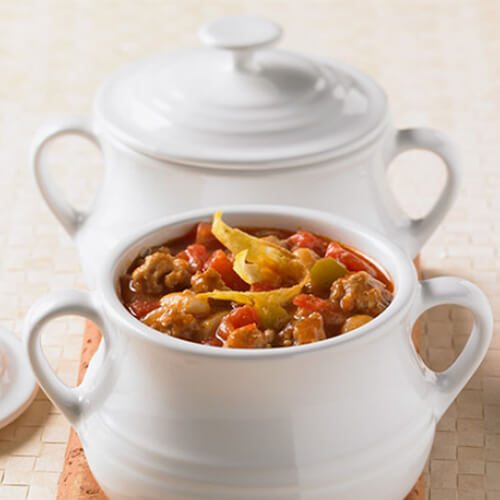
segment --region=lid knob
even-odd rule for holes
[[[282,31],[280,26],[276,23],[270,20],[261,17],[253,16],[235,15],[218,18],[202,26],[199,32],[199,39],[204,45],[224,50],[230,50],[233,55],[233,69],[244,71],[256,71],[259,69],[252,60],[252,55],[255,50],[270,46],[275,43],[280,39]]]

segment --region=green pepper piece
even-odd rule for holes
[[[277,304],[268,304],[263,306],[258,309],[259,318],[261,326],[265,329],[271,328],[275,330],[280,330],[290,319],[290,315],[284,308]]]
[[[328,258],[323,258],[316,261],[310,271],[310,278],[312,286],[322,289],[328,289],[334,281],[348,273],[347,268],[342,264],[333,258],[327,257]]]

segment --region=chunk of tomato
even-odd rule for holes
[[[208,253],[205,246],[200,244],[191,244],[183,251],[178,254],[177,257],[187,260],[192,271],[194,272],[202,270],[204,265],[208,258]]]
[[[245,306],[241,306],[234,309],[223,318],[217,330],[217,336],[219,339],[226,340],[229,334],[234,330],[242,327],[253,324],[257,325],[259,321],[257,310],[253,307],[247,305]]]
[[[207,222],[200,222],[196,228],[196,243],[203,245],[206,247],[211,248],[218,245],[219,243],[215,237],[212,232],[212,224]]]
[[[147,314],[155,309],[159,306],[159,300],[136,300],[129,304],[128,308],[132,314],[136,317],[140,319],[147,315]]]
[[[322,316],[326,332],[328,337],[338,334],[345,320],[345,315],[340,311],[334,303],[316,296],[308,294],[300,294],[295,297],[293,301],[294,304],[308,313],[318,312]]]
[[[293,304],[303,309],[310,311],[321,311],[326,309],[332,306],[332,303],[327,300],[321,298],[310,294],[300,294],[293,298]]]
[[[233,269],[233,265],[231,261],[224,251],[220,250],[215,250],[206,263],[204,268],[213,268],[221,275],[222,279],[227,286],[232,289],[241,291],[248,290],[249,286],[238,275]]]
[[[322,257],[324,256],[327,246],[327,242],[312,234],[308,232],[303,231],[299,231],[288,238],[287,242],[290,247],[292,251],[301,248],[308,248],[312,250]]]
[[[234,328],[239,328],[253,323],[258,324],[259,320],[258,314],[256,308],[251,306],[246,305],[235,308],[226,317],[233,327]]]
[[[354,272],[365,271],[375,277],[377,276],[375,269],[367,262],[350,251],[346,249],[336,242],[330,242],[327,248],[325,256],[333,258],[344,265],[349,271]]]

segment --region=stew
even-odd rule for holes
[[[200,222],[188,234],[159,246],[146,249],[136,258],[120,281],[121,299],[128,311],[143,323],[160,332],[185,340],[214,346],[238,348],[266,348],[307,344],[350,332],[372,320],[387,308],[393,298],[393,285],[389,277],[379,266],[355,249],[337,241],[305,231],[294,232],[272,228],[232,228],[222,220],[221,213],[216,213],[212,223]]]

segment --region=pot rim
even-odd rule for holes
[[[395,322],[411,307],[412,299],[418,281],[415,269],[410,259],[400,248],[384,237],[348,219],[316,210],[283,205],[228,205],[199,209],[161,218],[134,233],[116,246],[104,262],[98,275],[97,290],[103,300],[105,317],[111,317],[120,326],[136,337],[154,344],[187,354],[233,359],[263,359],[303,354],[313,351],[374,339],[376,335],[393,331],[388,327]],[[161,333],[146,325],[131,315],[120,301],[117,286],[119,271],[127,254],[135,248],[134,256],[129,262],[139,253],[142,241],[172,226],[185,225],[193,225],[204,219],[209,219],[216,210],[221,210],[226,217],[275,215],[291,220],[307,219],[329,225],[333,230],[337,228],[361,240],[378,253],[383,253],[394,269],[389,273],[394,283],[395,290],[394,299],[385,311],[368,323],[345,335],[341,335],[310,344],[269,349],[228,349],[191,342]],[[371,250],[362,246],[361,250],[371,257]]]
[[[204,174],[215,174],[235,176],[242,175],[261,175],[292,172],[302,169],[329,168],[345,161],[354,161],[367,155],[371,157],[374,153],[374,149],[384,143],[384,137],[392,131],[393,136],[396,132],[390,115],[388,112],[377,128],[370,134],[366,135],[366,141],[360,144],[355,148],[340,148],[328,150],[322,153],[304,155],[293,159],[247,162],[220,161],[216,162],[197,160],[172,156],[172,157],[157,155],[150,151],[145,150],[129,141],[124,141],[120,134],[115,134],[113,130],[100,120],[99,116],[94,113],[92,117],[96,129],[114,148],[121,148],[129,154],[134,154],[141,158],[153,160],[175,168],[197,170]]]

